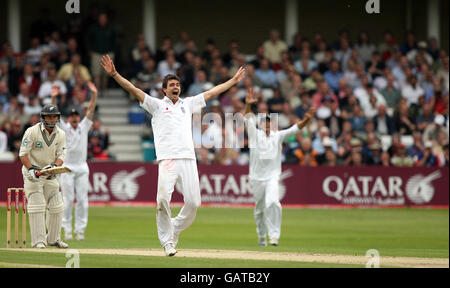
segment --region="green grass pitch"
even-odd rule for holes
[[[258,247],[252,208],[223,208],[201,207],[198,211],[196,221],[181,234],[178,249],[215,249],[234,250],[352,255],[364,255],[368,249],[377,249],[381,256],[394,256],[440,258],[449,258],[449,209],[413,209],[407,208],[373,209],[304,209],[284,208],[280,243],[278,247]],[[89,207],[89,220],[85,241],[67,241],[72,249],[93,248],[154,248],[161,249],[161,257],[151,256],[80,255],[80,267],[209,267],[240,267],[244,268],[263,267],[277,268],[282,267],[363,267],[354,265],[281,261],[239,260],[178,257],[164,257],[157,235],[155,207]],[[11,263],[59,266],[64,267],[68,259],[63,254],[8,251],[0,250],[0,267],[15,267]],[[0,212],[0,247],[6,247],[6,207],[1,207]],[[180,208],[175,206],[171,211],[175,216]],[[28,244],[31,239],[28,226]]]

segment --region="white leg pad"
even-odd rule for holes
[[[29,218],[31,237],[31,245],[33,248],[36,244],[41,242],[45,244],[45,219],[44,212],[40,212],[42,213],[29,213]]]
[[[31,236],[31,245],[32,247],[40,242],[45,243],[45,201],[43,193],[38,192],[34,192],[27,195],[28,201],[28,206],[29,221]]]
[[[64,210],[64,206],[60,192],[59,192],[50,196],[48,202],[48,227],[47,225],[48,231],[48,237],[47,239],[48,243],[54,243],[60,239],[60,234],[61,230],[62,220]]]

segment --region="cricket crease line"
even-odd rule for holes
[[[11,268],[65,268],[61,266],[42,265],[40,264],[17,263],[11,262],[0,262],[0,266]]]
[[[324,254],[306,253],[284,252],[239,251],[235,250],[219,250],[187,249],[178,249],[177,257],[220,259],[275,261],[303,262],[320,263],[327,263],[364,265],[368,262],[369,258],[364,256]],[[380,255],[380,266],[385,267],[429,268],[449,268],[449,258],[430,258],[384,256]],[[77,249],[81,258],[83,254],[131,256],[142,256],[165,257],[163,250],[155,248],[147,248],[137,249]],[[66,249],[34,249],[30,248],[24,249],[9,249],[1,248],[0,251],[19,251],[49,253],[66,253]]]

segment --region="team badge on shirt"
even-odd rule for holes
[[[43,148],[43,145],[41,141],[36,141],[35,144],[35,148]]]
[[[184,114],[185,112],[185,111],[184,107],[181,107],[181,110]]]

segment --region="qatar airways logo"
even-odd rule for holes
[[[433,197],[435,192],[434,188],[431,184],[432,181],[437,179],[441,177],[441,172],[438,170],[427,176],[424,176],[420,174],[414,176],[409,179],[406,185],[406,194],[411,201],[416,204],[422,204],[430,202]]]
[[[408,179],[405,187],[405,191],[402,189],[403,185],[403,181],[401,177],[395,176],[384,178],[380,176],[376,177],[370,176],[353,176],[342,178],[338,176],[329,176],[322,182],[322,190],[328,196],[334,198],[343,204],[357,204],[394,205],[405,205],[405,195],[413,204],[425,204],[430,202],[434,195],[434,188],[431,183],[442,176],[439,170],[425,176],[419,174],[415,175]]]
[[[111,179],[110,188],[111,186],[111,191],[115,198],[119,200],[126,201],[135,199],[139,191],[139,186],[136,179],[146,173],[145,167],[141,167],[131,172],[124,170],[115,173]]]

